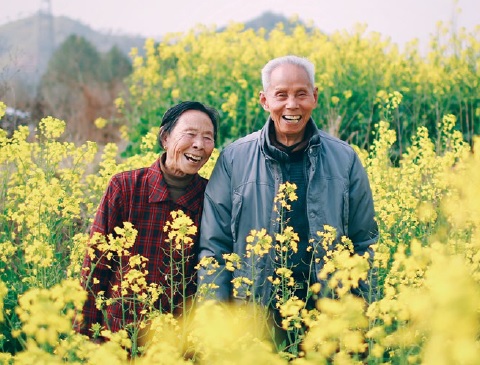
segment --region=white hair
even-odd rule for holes
[[[293,55],[287,55],[270,60],[262,69],[261,73],[263,90],[266,91],[270,84],[270,80],[271,74],[278,66],[286,64],[290,64],[298,66],[305,70],[311,83],[312,87],[314,87],[315,81],[315,68],[312,62],[311,63],[308,59]]]

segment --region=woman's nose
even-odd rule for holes
[[[203,137],[200,136],[200,137],[197,136],[193,141],[192,147],[196,149],[203,149],[204,145],[203,141]]]

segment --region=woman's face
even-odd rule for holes
[[[178,176],[197,173],[209,158],[214,148],[214,126],[209,116],[203,112],[196,110],[188,110],[181,114],[173,129],[162,137],[162,143],[166,153],[166,160],[165,165],[169,173]]]

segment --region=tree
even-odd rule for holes
[[[69,139],[80,142],[91,140],[101,143],[109,141],[116,142],[118,137],[115,129],[111,124],[100,131],[93,122],[99,117],[110,119],[115,117],[115,110],[113,101],[124,88],[123,80],[131,71],[131,65],[129,59],[115,46],[103,56],[90,42],[81,36],[70,35],[62,44],[53,55],[40,82],[37,99],[37,109],[38,117],[50,115],[63,119],[67,122],[66,134]]]
[[[100,78],[106,82],[110,82],[116,80],[122,80],[129,75],[132,71],[132,66],[130,61],[127,56],[125,56],[117,46],[113,46],[102,58],[100,66]]]

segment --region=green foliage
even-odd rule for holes
[[[113,80],[122,80],[129,75],[132,71],[132,66],[130,61],[128,57],[122,53],[120,49],[116,46],[113,46],[102,58],[101,62],[99,66],[99,75],[102,80],[106,82],[109,82]]]
[[[98,66],[100,62],[101,56],[95,47],[88,41],[84,38],[76,35],[71,35],[64,41],[53,55],[49,63],[46,78],[48,79],[50,75],[54,76],[58,81],[68,82],[72,82],[76,81],[80,83],[85,81],[94,79],[99,76],[99,70]]]
[[[110,82],[114,80],[122,80],[131,73],[132,67],[129,59],[115,46],[110,49],[110,51],[103,55],[85,38],[75,35],[71,35],[62,44],[53,55],[48,65],[48,69],[42,80],[42,84],[40,88],[58,86],[58,84],[63,84],[69,86],[73,89],[77,86],[99,81]]]

